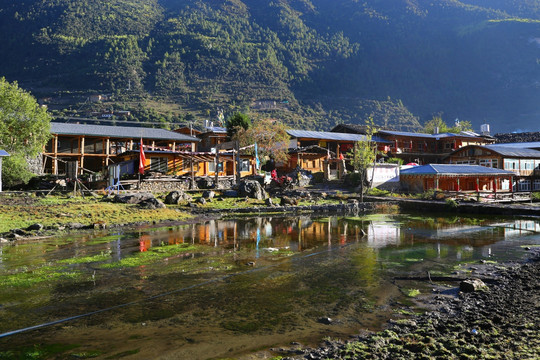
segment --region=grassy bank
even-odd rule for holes
[[[19,228],[23,229],[35,223],[39,223],[46,227],[62,226],[71,223],[80,223],[86,225],[97,223],[103,223],[108,226],[113,225],[133,223],[147,221],[184,220],[192,216],[188,212],[181,211],[177,208],[171,208],[154,210],[142,209],[135,205],[99,201],[97,198],[67,197],[63,195],[53,195],[45,197],[36,197],[32,195],[4,195],[0,196],[0,233],[7,232],[13,229]]]

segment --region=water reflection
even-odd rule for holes
[[[129,336],[135,333],[143,346],[179,358],[204,358],[229,355],[294,339],[318,342],[322,336],[346,336],[363,328],[377,328],[389,315],[389,303],[401,294],[390,280],[398,273],[431,270],[449,270],[459,261],[482,259],[503,260],[519,256],[522,252],[520,245],[540,243],[540,224],[535,220],[376,214],[363,217],[272,217],[229,220],[209,220],[196,224],[167,226],[159,228],[143,227],[113,234],[97,233],[0,247],[0,330],[6,331],[130,302],[137,304],[69,325],[69,331],[62,328],[52,328],[42,334],[29,332],[0,342],[0,349],[39,342],[52,343],[71,341],[89,349],[99,348],[108,353],[132,350]],[[8,283],[9,274],[33,273],[44,273],[43,279],[26,287]],[[333,326],[325,326],[316,320],[324,316],[340,319]],[[118,330],[114,339],[106,335],[104,327]],[[140,353],[139,359],[154,355]],[[66,274],[77,275],[67,279]]]

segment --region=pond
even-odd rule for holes
[[[413,305],[408,296],[411,290],[422,293],[429,290],[426,285],[395,281],[396,277],[451,273],[463,263],[482,260],[497,262],[522,258],[525,246],[540,245],[540,224],[537,220],[485,217],[454,217],[419,214],[372,214],[361,217],[332,216],[320,217],[265,217],[205,221],[197,224],[134,228],[118,232],[95,232],[73,236],[3,245],[0,250],[0,358],[91,358],[170,359],[249,358],[258,352],[257,359],[274,347],[285,346],[292,341],[315,345],[325,337],[345,338],[364,329],[378,330],[394,315],[398,305]]]

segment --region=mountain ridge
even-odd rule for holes
[[[408,131],[420,131],[423,122],[440,115],[449,123],[456,118],[471,121],[476,128],[487,121],[495,131],[538,130],[540,90],[540,5],[539,1],[489,0],[415,0],[381,1],[279,0],[262,3],[252,0],[205,1],[197,0],[113,0],[106,2],[91,0],[28,1],[17,3],[1,0],[0,5],[0,31],[5,35],[0,43],[0,75],[31,89],[39,97],[64,99],[47,104],[59,114],[73,114],[74,108],[80,111],[111,107],[131,110],[135,119],[144,120],[149,116],[178,124],[215,117],[218,112],[248,111],[255,117],[277,117],[292,126],[313,129],[328,129],[339,123],[362,123],[371,116],[377,123]],[[114,100],[104,104],[82,105],[90,93],[112,93]],[[262,110],[253,109],[253,103],[268,99],[286,105]]]

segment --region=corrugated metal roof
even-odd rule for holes
[[[4,150],[0,150],[0,157],[4,157],[9,156],[11,155]]]
[[[287,133],[291,136],[297,138],[304,138],[324,140],[341,141],[365,141],[366,139],[365,135],[346,133],[327,132],[323,132],[302,130],[287,130]],[[386,140],[373,136],[371,141],[386,143],[390,143]]]
[[[446,164],[428,164],[430,165],[417,166],[407,169],[401,171],[400,174],[405,175],[433,175],[437,174],[444,175],[515,175],[513,172],[505,170],[486,167],[478,165],[468,165]]]
[[[383,134],[399,136],[417,137],[424,138],[435,139],[453,137],[477,138],[477,136],[473,136],[465,134],[445,133],[433,134],[419,133],[407,132],[395,131],[383,130],[379,130],[378,132],[379,134]]]
[[[51,125],[51,133],[62,135],[77,135],[94,136],[116,138],[129,138],[138,139],[142,137],[144,139],[153,139],[179,141],[192,142],[198,142],[200,139],[183,134],[163,129],[140,127],[112,126],[100,125],[77,124],[61,123],[53,123]]]
[[[518,148],[502,146],[487,145],[483,146],[483,147],[498,153],[503,156],[511,157],[528,158],[536,158],[540,159],[540,151],[535,150],[528,148]]]
[[[502,147],[521,148],[529,149],[540,148],[540,142],[524,142],[522,143],[505,143],[491,144],[490,146]]]

